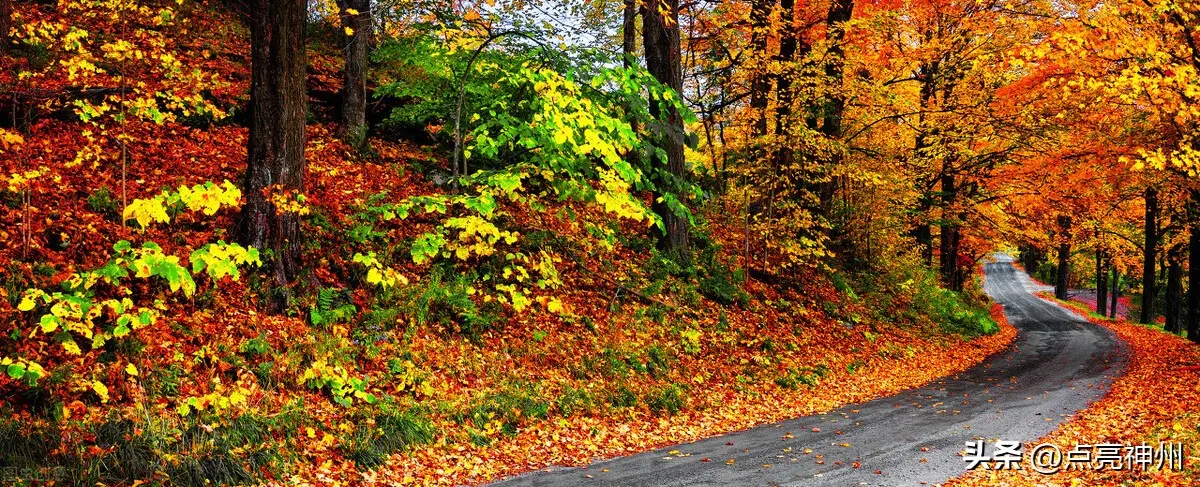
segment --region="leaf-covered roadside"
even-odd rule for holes
[[[0,455],[20,469],[61,468],[75,476],[116,485],[153,478],[183,485],[206,477],[225,483],[300,481],[316,484],[415,479],[422,483],[475,483],[555,463],[571,464],[737,429],[895,392],[965,368],[1007,345],[1013,330],[968,341],[980,320],[956,295],[931,287],[932,276],[895,269],[887,278],[830,281],[817,272],[803,273],[805,285],[689,274],[660,258],[638,254],[638,240],[621,240],[612,252],[563,253],[557,310],[535,298],[539,311],[468,325],[462,313],[484,304],[465,290],[472,282],[436,266],[404,264],[408,249],[357,244],[356,233],[383,232],[378,241],[412,239],[433,224],[378,225],[363,219],[364,208],[378,208],[385,187],[393,201],[439,190],[396,167],[427,157],[413,147],[378,142],[376,162],[359,161],[322,126],[310,130],[313,176],[305,228],[315,237],[308,254],[324,287],[303,304],[304,314],[274,317],[255,311],[265,294],[253,273],[194,279],[192,297],[171,290],[169,280],[147,281],[130,289],[137,302],[163,300],[158,319],[75,356],[54,341],[16,340],[0,385],[12,398],[1,426],[7,437],[21,439]],[[155,254],[185,260],[224,236],[231,212],[185,212],[142,229],[136,222],[126,227],[95,185],[113,185],[103,166],[85,165],[60,177],[53,206],[45,193],[35,193],[30,211],[49,224],[37,241],[38,263],[17,264],[20,234],[0,230],[9,259],[1,305],[7,323],[28,335],[42,311],[20,311],[27,287],[50,290],[80,270],[104,268],[116,241],[121,252],[141,248],[145,242],[162,242]],[[164,140],[171,132],[186,131],[197,144],[138,144],[145,157],[202,161],[180,176],[146,164],[131,168],[132,196],[151,199],[168,188],[229,179],[246,131],[234,128],[199,130],[146,124],[138,140]],[[28,142],[40,165],[54,168],[69,162],[71,152],[40,149],[77,145],[57,123],[41,125]],[[515,209],[513,218],[569,240],[586,241],[576,219]],[[17,372],[26,358],[48,366],[36,382]],[[713,242],[737,242],[738,229],[713,226]],[[384,285],[389,269],[408,279],[400,294]],[[370,248],[406,256],[380,267]],[[2,219],[17,219],[22,207],[3,206]],[[701,261],[712,267],[723,261],[714,256]]]
[[[1026,443],[1023,450],[1026,454],[1039,443],[1055,444],[1065,453],[1076,446],[1109,443],[1128,445],[1147,444],[1157,448],[1160,442],[1184,444],[1183,471],[1133,468],[1120,470],[1083,468],[1068,469],[1049,475],[1037,473],[1026,465],[1024,470],[974,471],[945,484],[949,487],[985,485],[1026,486],[1111,486],[1123,485],[1176,486],[1194,486],[1200,477],[1197,461],[1200,444],[1200,381],[1194,366],[1200,363],[1200,348],[1186,339],[1149,326],[1104,318],[1091,312],[1083,303],[1058,301],[1098,325],[1109,329],[1128,345],[1129,361],[1126,373],[1114,379],[1108,394],[1040,440]],[[1054,298],[1044,294],[1045,300]]]

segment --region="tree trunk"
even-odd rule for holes
[[[1040,251],[1032,245],[1027,245],[1021,252],[1022,259],[1026,272],[1030,275],[1036,275],[1041,259]]]
[[[368,65],[368,50],[373,26],[370,0],[337,0],[337,4],[341,10],[343,25],[353,31],[348,37],[344,50],[345,63],[343,76],[342,105],[342,114],[348,141],[358,149],[366,146],[366,76]],[[346,10],[355,10],[356,14],[350,15]]]
[[[1058,261],[1055,286],[1055,297],[1065,301],[1068,297],[1069,271],[1070,243],[1070,237],[1071,217],[1064,215],[1058,217],[1058,224],[1061,230],[1059,247],[1058,248]]]
[[[1116,265],[1112,265],[1112,275],[1110,299],[1110,310],[1109,317],[1115,319],[1117,316],[1119,296],[1119,289],[1120,273]]]
[[[800,50],[799,34],[794,21],[796,14],[794,0],[780,0],[784,18],[780,36],[780,49],[778,60],[781,65],[780,71],[776,76],[776,87],[777,97],[775,134],[778,149],[774,157],[774,162],[777,172],[782,168],[787,168],[791,163],[794,156],[791,143],[791,127],[790,118],[793,100],[792,79],[797,73],[792,67]],[[804,45],[804,51],[808,51],[808,46]]]
[[[11,0],[0,0],[0,52],[7,52],[9,44],[9,33],[11,26],[11,21],[12,11]]]
[[[766,0],[753,0],[751,7],[751,27],[750,52],[765,57],[761,60],[757,60],[760,65],[752,67],[753,71],[751,83],[750,105],[754,122],[752,130],[752,137],[760,137],[767,134],[767,110],[770,87],[770,78],[763,67],[769,59],[767,38],[770,13],[773,3]],[[676,5],[678,0],[665,0]]]
[[[1177,245],[1168,250],[1168,260],[1167,283],[1164,314],[1165,318],[1165,330],[1171,333],[1179,334],[1182,330],[1181,321],[1181,312],[1183,305],[1183,293],[1182,286],[1183,270],[1182,266],[1183,250],[1181,246]]]
[[[1101,315],[1105,315],[1107,309],[1108,285],[1106,261],[1103,250],[1097,250],[1096,257],[1096,312]]]
[[[1186,327],[1188,338],[1194,342],[1200,343],[1200,223],[1193,223],[1190,229],[1188,248],[1188,261],[1189,269],[1187,302]],[[1193,192],[1189,203],[1192,207],[1192,214],[1196,213],[1196,205],[1200,204],[1200,194]]]
[[[912,235],[918,244],[922,261],[927,268],[932,268],[932,258],[933,254],[932,249],[932,230],[930,224],[924,222],[917,225],[912,231]],[[921,215],[923,215],[929,211],[923,204]],[[925,218],[924,215],[919,218]]]
[[[833,0],[830,5],[826,20],[826,39],[829,46],[827,51],[825,68],[826,80],[829,85],[824,101],[824,116],[821,132],[829,141],[840,141],[843,134],[843,116],[845,108],[845,97],[842,92],[845,58],[843,43],[845,35],[845,25],[852,17],[854,5],[853,0]],[[832,220],[832,206],[838,183],[833,175],[828,175],[829,180],[822,183],[819,194],[823,217],[828,221]],[[827,174],[842,163],[843,154],[840,149],[833,149],[824,169]]]
[[[955,220],[953,209],[956,202],[958,193],[954,174],[946,170],[941,177],[942,217],[940,225],[940,272],[943,284],[948,289],[954,289],[954,276],[956,275],[957,257],[958,226]]]
[[[623,12],[622,35],[622,42],[623,66],[626,68],[632,68],[635,63],[636,39],[637,34],[636,19],[640,2],[637,0],[625,0]]]
[[[682,92],[680,37],[678,17],[678,0],[665,0],[648,5],[643,14],[643,41],[647,70],[660,82],[678,93]],[[665,119],[669,128],[661,137],[667,157],[665,170],[678,179],[686,180],[687,176],[685,168],[683,138],[685,130],[680,113],[673,107],[662,105],[651,99],[650,109],[656,118]],[[652,209],[663,219],[664,229],[660,239],[660,246],[686,261],[688,257],[688,220],[677,214],[657,197]],[[656,183],[659,192],[672,191],[667,178],[660,178]]]
[[[251,5],[251,82],[250,127],[248,141],[248,165],[243,184],[246,201],[237,220],[235,232],[242,244],[270,251],[270,264],[277,286],[285,286],[299,273],[300,233],[299,217],[293,212],[280,213],[273,200],[278,197],[292,199],[304,188],[303,181],[306,164],[304,156],[306,99],[305,78],[305,50],[306,4],[305,0],[255,0]],[[285,292],[280,305],[286,306],[290,298]],[[270,193],[270,199],[263,193]]]
[[[1158,197],[1157,190],[1151,187],[1145,190],[1145,213],[1144,217],[1145,235],[1143,250],[1143,268],[1141,310],[1139,318],[1141,323],[1150,323],[1155,319],[1156,315],[1154,307],[1156,295],[1156,274],[1155,261],[1158,251],[1157,221],[1158,217]]]

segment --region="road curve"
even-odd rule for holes
[[[1011,348],[962,373],[910,391],[816,415],[802,417],[636,455],[596,462],[585,468],[558,468],[530,473],[492,484],[503,487],[576,485],[589,486],[802,485],[806,486],[915,485],[940,483],[963,473],[966,465],[960,453],[971,439],[1033,441],[1049,433],[1069,416],[1105,394],[1112,379],[1125,371],[1125,346],[1108,330],[1093,325],[1062,308],[1032,295],[1037,286],[1004,255],[985,265],[985,291],[1004,307],[1006,315],[1019,332]],[[823,455],[824,464],[815,463],[817,454]],[[668,455],[672,449],[689,456]]]

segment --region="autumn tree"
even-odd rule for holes
[[[242,244],[269,250],[273,276],[277,286],[284,286],[298,275],[301,238],[299,214],[304,186],[305,158],[306,77],[305,58],[306,1],[300,0],[258,0],[251,4],[251,71],[250,126],[248,142],[248,164],[244,180],[246,200],[237,221],[236,232]]]
[[[682,91],[679,15],[678,0],[657,0],[648,4],[643,13],[643,40],[647,70],[663,85],[678,92]],[[687,179],[684,157],[684,127],[681,114],[674,107],[664,106],[652,100],[651,112],[656,118],[665,121],[663,133],[659,134],[666,156],[662,175],[656,183],[660,189],[668,189],[676,185],[676,181]],[[685,259],[688,248],[689,221],[665,198],[666,194],[659,194],[652,209],[662,218],[663,228],[661,239],[662,247]]]

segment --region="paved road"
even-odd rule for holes
[[[565,468],[534,472],[494,484],[498,486],[674,486],[715,485],[762,486],[776,485],[833,486],[873,485],[877,486],[938,484],[963,473],[966,465],[960,455],[966,441],[976,438],[1033,441],[1052,431],[1068,416],[1103,395],[1113,377],[1125,371],[1124,345],[1105,329],[1090,324],[1067,311],[1030,294],[1037,287],[1004,256],[985,266],[985,291],[1004,307],[1009,320],[1020,331],[1012,347],[962,374],[893,396],[838,409],[824,414],[803,417],[637,455],[597,462],[586,468]],[[671,449],[691,456],[669,458]],[[824,464],[816,464],[816,454],[823,455]],[[801,453],[809,447],[813,454]]]

